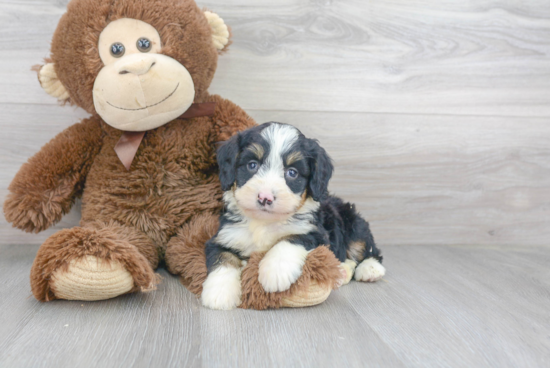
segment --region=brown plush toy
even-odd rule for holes
[[[207,91],[216,70],[218,54],[227,49],[230,33],[222,19],[212,12],[200,10],[192,0],[72,0],[60,21],[52,41],[51,58],[38,72],[42,87],[52,96],[85,109],[92,116],[60,133],[24,164],[9,187],[10,192],[4,204],[5,218],[17,227],[28,232],[39,232],[58,222],[70,209],[76,198],[82,197],[82,218],[80,226],[60,231],[53,235],[40,247],[31,271],[32,292],[37,299],[100,300],[131,292],[154,289],[156,284],[155,269],[163,259],[169,271],[180,276],[191,291],[199,295],[206,275],[204,244],[217,230],[221,195],[216,162],[216,144],[256,123],[237,105]],[[254,255],[243,272],[243,308],[260,308],[311,305],[324,301],[340,277],[339,263],[327,248],[322,247],[309,254],[302,276],[290,289],[281,293],[266,294],[257,281],[257,266],[262,255]]]

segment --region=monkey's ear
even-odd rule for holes
[[[53,63],[48,63],[42,67],[38,66],[35,70],[39,71],[38,72],[38,78],[41,85],[44,90],[50,95],[56,98],[60,101],[64,101],[68,100],[69,96],[68,92],[59,79],[55,71]]]
[[[204,14],[212,30],[212,40],[215,47],[219,52],[223,50],[229,45],[230,41],[230,33],[228,27],[224,22],[217,14],[205,9]]]

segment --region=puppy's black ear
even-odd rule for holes
[[[332,175],[333,169],[332,161],[324,149],[320,146],[316,140],[310,139],[306,139],[306,151],[308,152],[310,169],[311,172],[309,184],[309,192],[312,198],[316,201],[318,201],[326,195],[328,190],[328,183]]]
[[[239,152],[239,134],[236,134],[223,144],[217,151],[217,160],[220,172],[219,174],[222,190],[227,191],[232,187],[236,180],[236,165]]]

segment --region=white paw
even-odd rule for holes
[[[299,278],[302,273],[302,269],[308,252],[303,246],[294,245],[286,241],[284,241],[275,245],[263,258],[259,265],[259,281],[266,292],[279,292],[288,290],[293,283]]]
[[[201,296],[201,301],[204,306],[212,309],[225,310],[235,309],[234,308],[241,304],[241,270],[233,267],[224,266],[220,266],[210,273],[203,284],[203,290]]]
[[[361,262],[357,267],[355,271],[355,278],[357,281],[372,282],[376,281],[380,279],[384,276],[386,271],[384,267],[374,258],[369,258]]]

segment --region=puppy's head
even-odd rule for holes
[[[289,125],[271,122],[249,129],[234,136],[219,149],[217,154],[222,188],[226,193],[225,199],[234,203],[247,217],[271,221],[278,221],[286,219],[298,211],[309,198],[314,201],[318,201],[327,194],[327,187],[333,171],[331,160],[324,149],[314,140],[305,138],[299,130]]]

